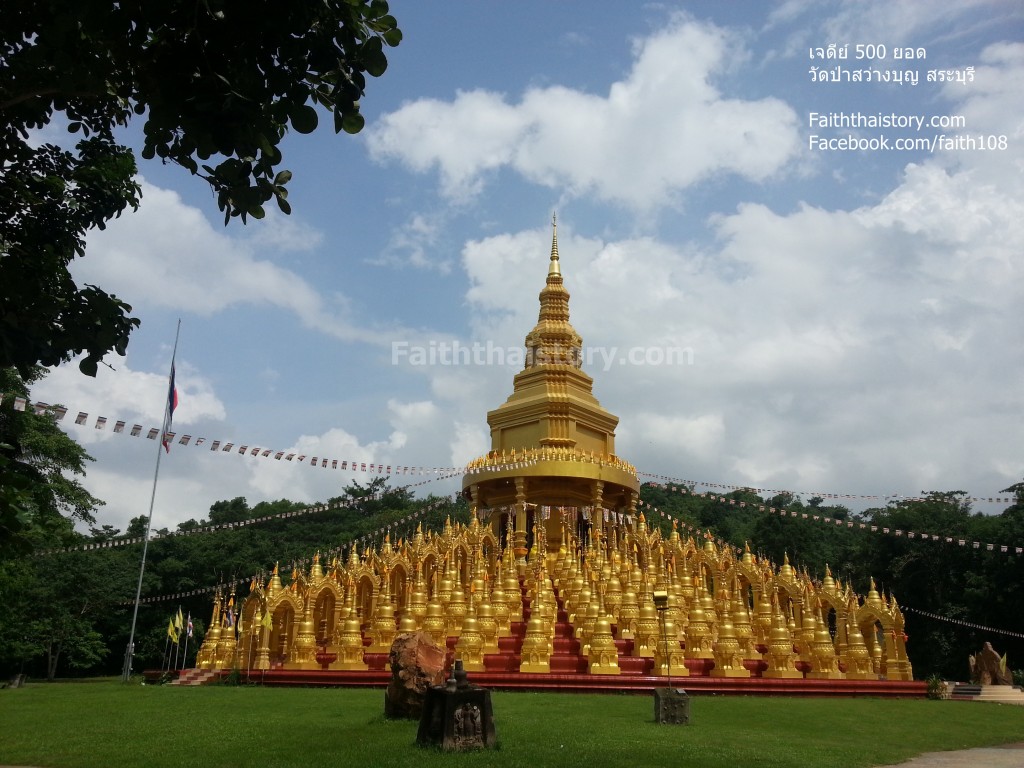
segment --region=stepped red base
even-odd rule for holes
[[[586,673],[589,665],[563,609],[562,600],[558,598],[549,674],[520,673],[520,651],[526,631],[526,621],[511,623],[511,636],[498,639],[499,653],[483,655],[485,671],[469,673],[471,683],[495,690],[554,691],[581,693],[649,693],[660,687],[684,688],[690,694],[721,694],[781,696],[845,697],[855,696],[925,698],[928,684],[919,681],[788,679],[768,679],[759,677],[768,667],[761,659],[749,659],[743,665],[757,677],[745,678],[721,678],[708,676],[715,663],[710,659],[686,659],[688,677],[653,676],[654,662],[652,658],[632,656],[633,640],[616,639],[620,675],[594,675]],[[268,685],[338,687],[386,687],[390,680],[389,655],[385,653],[364,653],[365,671],[304,670],[286,670],[278,666],[265,671],[242,672],[243,680]],[[453,663],[457,639],[450,636],[447,640],[447,663]],[[523,589],[524,620],[529,618],[531,601]],[[217,674],[226,676],[226,670]]]
[[[672,677],[672,687],[682,688],[692,695],[720,695],[724,694],[774,696],[831,697],[867,696],[893,698],[925,698],[927,686],[924,681],[839,680],[687,677]],[[577,693],[650,693],[655,688],[668,686],[667,677],[648,675],[597,675],[574,673],[528,674],[492,668],[490,658],[500,663],[501,655],[486,658],[487,671],[470,673],[469,678],[472,683],[495,690],[526,691],[553,691]],[[358,671],[294,670],[275,669],[264,671],[253,670],[247,677],[250,682],[266,685],[332,687],[386,687],[390,679],[390,672],[379,670]]]
[[[179,685],[196,686],[203,685],[219,677],[218,671],[212,671],[196,669],[183,670],[178,678],[168,683],[171,685]]]

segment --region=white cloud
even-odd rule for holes
[[[798,151],[797,118],[792,109],[777,99],[744,100],[726,98],[713,84],[714,78],[744,54],[739,42],[722,29],[679,15],[662,31],[636,43],[633,69],[624,80],[612,84],[607,94],[599,96],[559,86],[528,89],[518,104],[510,104],[503,95],[480,91],[461,92],[450,102],[419,99],[384,117],[368,132],[370,155],[381,161],[397,159],[416,172],[439,168],[443,195],[463,201],[480,193],[489,174],[509,167],[533,183],[623,204],[638,210],[651,210],[672,202],[679,192],[715,174],[730,173],[759,182],[780,172]]]
[[[333,427],[318,435],[303,435],[291,446],[280,450],[306,456],[305,462],[300,463],[265,459],[254,462],[249,469],[251,486],[264,498],[284,498],[307,503],[340,495],[344,486],[353,479],[364,484],[373,477],[384,472],[367,473],[335,468],[331,462],[348,462],[350,467],[363,463],[393,466],[392,483],[396,485],[419,482],[397,471],[397,465],[434,467],[438,465],[437,457],[444,455],[444,413],[430,400],[408,402],[391,399],[387,404],[391,432],[384,439],[364,441],[347,429]],[[319,459],[318,467],[311,466],[312,457]],[[324,458],[330,460],[327,467],[322,466]]]
[[[435,256],[439,235],[445,218],[445,214],[430,214],[416,212],[402,225],[395,228],[384,252],[380,257],[369,259],[370,263],[386,265],[409,266],[419,269],[435,270],[441,274],[450,274],[453,264],[452,258]]]
[[[456,466],[460,466],[478,457],[485,455],[490,449],[490,442],[487,434],[486,423],[483,419],[479,418],[473,422],[469,423],[460,421],[454,424],[454,435],[451,441],[450,448],[451,462]]]
[[[828,42],[850,40],[899,43],[920,46],[922,39],[952,25],[963,33],[976,26],[979,19],[986,25],[998,26],[1002,8],[1012,15],[1012,3],[1001,0],[961,0],[957,3],[941,4],[906,2],[893,3],[886,0],[870,0],[853,4],[841,3],[835,15],[823,21],[823,30]],[[957,20],[972,19],[972,24],[956,25]]]
[[[312,464],[312,458],[365,463],[387,462],[393,450],[401,447],[403,440],[400,435],[393,435],[392,439],[363,445],[357,437],[344,429],[336,427],[317,435],[301,435],[293,445],[279,450],[306,456],[305,462],[292,462],[262,459],[252,463],[249,469],[251,486],[265,498],[284,498],[307,503],[339,495],[353,473],[332,468]],[[365,474],[355,479],[365,483]]]
[[[687,458],[721,450],[721,444],[725,434],[725,425],[721,413],[708,413],[689,417],[642,411],[633,411],[627,431],[638,439],[651,443],[655,449],[675,456],[680,461],[685,461]]]
[[[255,226],[247,226],[245,241],[255,249],[276,253],[294,251],[309,251],[321,246],[325,238],[322,232],[304,223],[294,215],[285,215],[273,207],[267,207],[265,220],[249,222]]]
[[[392,415],[391,423],[394,428],[403,432],[433,428],[441,415],[437,405],[430,401],[402,402],[393,399],[388,401],[388,409]]]
[[[960,37],[970,37],[985,29],[997,29],[1020,14],[1012,0],[965,0],[955,3],[892,2],[888,0],[864,0],[854,3],[843,2],[831,3],[835,11],[829,14],[821,0],[785,0],[772,9],[766,25],[767,30],[794,26],[785,45],[785,55],[807,57],[807,46],[825,46],[831,43],[869,43],[920,47],[934,45],[931,52],[933,58],[941,44]]]
[[[305,326],[339,339],[388,344],[397,331],[362,328],[350,320],[348,302],[342,294],[332,293],[330,301],[300,275],[255,256],[254,247],[274,249],[281,239],[301,248],[311,248],[320,236],[285,217],[269,217],[262,235],[236,238],[214,229],[199,210],[185,204],[177,193],[142,182],[143,200],[138,211],[114,220],[105,230],[89,233],[87,257],[73,263],[73,273],[77,281],[100,285],[128,301],[180,310],[206,316],[237,306],[276,307],[293,313]]]
[[[499,168],[511,162],[513,148],[528,125],[528,117],[506,103],[501,95],[476,90],[460,93],[452,103],[429,99],[423,99],[404,105],[397,112],[384,116],[379,124],[371,128],[368,139],[371,154],[379,159],[398,157],[412,170],[422,172],[438,167],[441,173],[442,189],[447,196],[454,198],[467,198],[480,192],[483,186],[482,174]]]

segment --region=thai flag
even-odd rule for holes
[[[168,401],[163,432],[162,443],[166,452],[169,452],[171,443],[170,430],[172,421],[173,413],[177,406],[178,402],[178,397],[175,382],[175,368],[173,360],[172,364],[169,383]]]

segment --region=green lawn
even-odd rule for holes
[[[922,752],[1024,741],[1024,708],[998,704],[864,699],[834,700],[733,697],[694,697],[689,726],[658,726],[653,721],[653,698],[648,695],[581,695],[498,693],[492,694],[500,749],[484,753],[449,755],[415,746],[416,723],[383,719],[383,690],[314,689],[211,686],[192,688],[106,682],[33,684],[18,690],[0,690],[0,765],[71,766],[232,766],[317,768],[332,765],[372,768],[379,766],[523,766],[694,766],[720,768],[785,766],[813,768],[837,763],[849,768],[899,762]]]

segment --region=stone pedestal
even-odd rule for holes
[[[496,733],[489,690],[468,683],[460,662],[456,660],[456,667],[451,678],[442,686],[431,687],[427,692],[417,734],[417,744],[438,746],[447,751],[467,751],[493,748],[496,744]]]
[[[13,689],[22,688],[27,679],[27,675],[20,673],[13,675],[9,680],[6,687],[12,688]]]
[[[683,689],[669,688],[662,688],[654,689],[654,708],[655,722],[659,724],[689,724],[690,716],[690,702],[689,697]]]

